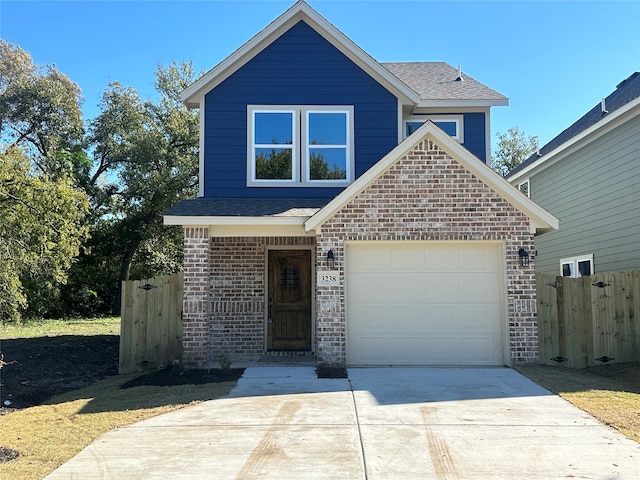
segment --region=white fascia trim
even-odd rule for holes
[[[316,232],[306,232],[302,225],[237,225],[209,225],[209,236],[214,237],[293,237],[314,236]]]
[[[415,104],[419,101],[419,95],[393,75],[308,5],[303,2],[297,2],[280,16],[238,49],[182,92],[181,99],[189,108],[198,108],[200,98],[210,91],[240,68],[299,21],[303,20],[313,28],[329,42],[396,96],[402,98],[404,102]]]
[[[199,118],[199,159],[198,190],[198,197],[204,197],[204,176],[204,167],[205,145],[205,110],[204,106],[205,102],[205,98],[204,96],[200,99]]]
[[[398,106],[398,117],[397,115],[398,123],[398,133],[397,144],[400,144],[404,138],[404,126],[405,122],[403,112],[403,103],[402,103],[399,98],[397,102]]]
[[[485,112],[485,157],[486,161],[485,163],[491,167],[492,161],[493,163],[491,148],[491,121],[490,108],[487,108]]]
[[[295,225],[302,226],[309,217],[276,216],[262,217],[252,217],[236,216],[232,217],[226,216],[222,217],[214,216],[173,216],[165,215],[163,218],[165,225],[201,226],[206,225],[227,225],[276,226],[288,226]]]
[[[640,114],[640,96],[636,99],[608,115],[603,119],[543,156],[513,175],[508,177],[508,181],[514,184],[518,183],[523,177],[529,177],[553,165],[580,147],[585,143],[593,141],[602,136],[626,121]]]
[[[305,222],[305,229],[318,231],[320,227],[340,209],[344,206],[390,168],[395,163],[409,152],[419,143],[424,140],[429,139],[433,141],[470,172],[486,185],[524,214],[530,219],[530,233],[541,233],[559,229],[559,220],[551,214],[520,192],[501,176],[495,172],[472,154],[465,148],[431,122],[427,122],[390,152],[323,208]]]
[[[434,99],[420,100],[417,104],[417,108],[449,107],[481,107],[504,106],[509,106],[509,99],[505,97],[504,99],[481,99],[439,100]]]

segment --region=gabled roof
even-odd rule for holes
[[[464,73],[459,78],[457,69],[444,62],[395,62],[393,63],[382,63],[383,66],[406,84],[420,96],[418,107],[457,106],[508,106],[508,98]]]
[[[183,91],[180,98],[188,107],[195,108],[200,107],[200,99],[208,92],[223,81],[248,62],[298,22],[303,21],[316,31],[330,43],[405,103],[418,103],[419,95],[392,74],[302,0],[300,0],[279,17],[228,57]]]
[[[498,174],[478,159],[465,148],[438,127],[432,121],[427,121],[418,129],[325,206],[306,221],[304,225],[307,232],[321,229],[322,225],[383,174],[393,165],[415,148],[417,144],[425,140],[431,140],[478,179],[516,208],[530,219],[530,232],[538,234],[559,229],[559,223],[558,219],[523,194]]]
[[[204,95],[210,91],[257,55],[298,22],[303,21],[398,98],[406,105],[431,107],[436,106],[489,106],[508,105],[507,98],[465,74],[462,81],[456,81],[458,71],[444,62],[379,63],[307,4],[300,0],[255,36],[182,92],[181,99],[189,108],[198,108]]]
[[[640,113],[640,72],[635,72],[616,86],[616,90],[604,99],[605,112],[602,111],[602,103],[600,102],[579,119],[541,148],[508,174],[507,178],[513,181],[528,174],[531,170],[547,162],[579,141],[599,131],[619,120],[635,109],[636,114]]]

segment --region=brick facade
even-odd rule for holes
[[[346,331],[344,277],[345,242],[368,240],[395,241],[409,240],[434,241],[498,241],[504,243],[506,275],[509,359],[513,363],[536,361],[538,356],[534,261],[527,267],[519,267],[518,249],[523,247],[528,251],[533,250],[533,236],[530,232],[529,219],[429,140],[424,140],[323,224],[316,237],[209,237],[207,228],[185,228],[184,363],[189,366],[215,365],[221,353],[231,356],[258,356],[264,354],[266,343],[265,312],[267,252],[269,248],[306,247],[315,248],[317,272],[327,271],[326,256],[329,249],[335,253],[335,269],[341,273],[339,285],[313,288],[316,294],[314,349],[320,364],[346,365]]]
[[[329,248],[335,253],[335,270],[340,271],[341,284],[334,287],[318,287],[317,292],[317,354],[319,363],[346,364],[346,334],[344,278],[345,241],[374,240],[392,241],[411,240],[482,240],[501,241],[505,243],[507,280],[510,358],[513,363],[535,361],[538,356],[534,261],[526,269],[519,266],[518,248],[523,247],[529,252],[533,247],[533,236],[529,231],[529,219],[516,209],[430,141],[426,140],[417,145],[410,153],[399,160],[386,172],[341,209],[323,225],[317,239],[317,267],[319,272],[326,268],[324,258]]]
[[[197,323],[185,315],[185,329],[188,321],[195,325],[187,330],[203,340],[194,343],[184,331],[184,365],[195,367],[217,365],[221,354],[231,357],[257,357],[264,354],[266,342],[265,331],[266,264],[268,248],[281,249],[305,247],[314,247],[315,237],[213,237],[208,240],[206,247],[207,268],[200,267],[202,283],[187,283],[187,268],[194,257],[201,259],[203,255],[187,254],[187,251],[204,248],[199,243],[186,239],[195,229],[185,228],[185,301],[197,295],[199,301],[205,297],[199,294],[206,290],[206,307],[202,307],[202,313],[197,316]]]

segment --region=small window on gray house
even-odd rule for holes
[[[594,275],[593,258],[593,254],[588,255],[586,255],[561,259],[561,275],[565,277],[569,277],[573,278]]]
[[[525,181],[518,184],[518,189],[528,197],[530,197],[530,183],[529,179],[525,180]]]

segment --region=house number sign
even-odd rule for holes
[[[339,286],[339,280],[340,276],[338,271],[325,271],[323,272],[318,272],[317,285],[320,286]]]

